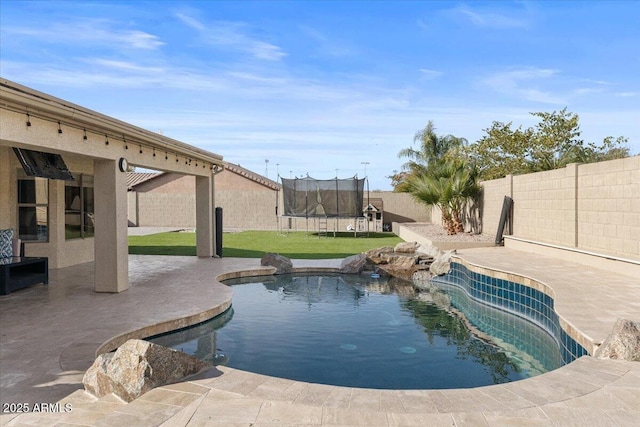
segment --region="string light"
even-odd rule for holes
[[[85,127],[79,126],[75,123],[69,123],[65,122],[64,125],[82,132],[82,141],[89,142],[89,133],[101,134],[100,129],[89,129]],[[198,167],[201,165],[204,170],[209,165],[212,165],[184,155],[184,165]],[[143,145],[152,150],[152,155],[155,159],[157,156],[156,151],[162,151],[155,148],[154,144],[148,144],[132,140],[133,144],[138,144],[140,154],[144,154]],[[53,123],[58,123],[57,132],[60,136],[64,133],[62,127],[63,122],[46,116],[42,116],[43,120]],[[33,123],[31,121],[31,112],[20,111],[26,115],[25,127],[33,127]],[[127,141],[126,137],[123,133],[122,138],[125,151],[129,149],[129,141]],[[103,134],[105,138],[104,143],[106,146],[110,145],[110,137],[108,132]],[[180,163],[181,158],[179,152],[174,152],[176,163]],[[168,160],[168,150],[165,150],[165,160]],[[36,113],[36,117],[39,117]]]

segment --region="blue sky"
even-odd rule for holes
[[[151,1],[46,1],[28,2],[0,0],[0,76],[221,155],[227,160],[264,175],[268,164],[268,178],[310,175],[321,179],[364,176],[366,166],[371,189],[391,189],[388,177],[405,162],[396,153],[413,144],[413,135],[432,119],[438,134],[452,134],[476,142],[494,120],[528,127],[537,122],[530,112],[567,110],[579,114],[583,140],[598,143],[607,135],[628,137],[632,154],[640,154],[640,2],[543,2],[299,1],[295,2]]]

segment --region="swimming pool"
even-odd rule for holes
[[[256,277],[224,281],[233,288],[233,307],[209,322],[149,339],[156,343],[181,350],[213,363],[272,376],[322,384],[381,389],[434,389],[475,387],[527,378],[556,368],[565,363],[556,339],[537,325],[512,314],[491,308],[475,299],[466,297],[466,309],[474,313],[475,318],[466,318],[459,302],[465,298],[459,288],[416,293],[412,284],[404,281],[379,279],[358,275],[305,274]]]

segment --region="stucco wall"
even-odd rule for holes
[[[17,213],[16,204],[17,198],[15,184],[17,181],[16,174],[16,170],[18,163],[10,147],[0,146],[0,229],[4,229],[13,228],[17,222]]]
[[[65,182],[58,180],[48,180],[48,242],[25,242],[25,255],[49,257],[49,268],[60,268],[93,260],[93,238],[66,240],[65,235]],[[16,228],[17,220],[17,197],[16,184],[19,172],[22,168],[11,148],[2,146],[0,150],[0,228]],[[93,161],[79,156],[65,155],[64,160],[69,169],[74,175],[79,173],[92,174],[93,170]]]
[[[582,250],[591,251],[638,260],[640,256],[640,156],[584,165],[572,164],[556,170],[517,176],[483,182],[483,233],[495,234],[504,196],[512,194],[514,209],[513,233],[515,237]]]

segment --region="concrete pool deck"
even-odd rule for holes
[[[0,298],[0,366],[2,403],[71,403],[72,412],[65,413],[1,414],[0,425],[32,425],[153,426],[158,425],[221,426],[282,426],[305,425],[347,426],[502,425],[637,425],[640,419],[640,363],[583,358],[562,368],[527,380],[473,389],[404,391],[359,389],[304,383],[249,373],[225,367],[215,368],[187,381],[155,389],[127,405],[111,397],[96,399],[82,391],[81,377],[92,362],[99,347],[107,341],[118,342],[125,338],[149,335],[170,326],[173,319],[209,317],[228,305],[231,295],[230,289],[212,280],[221,274],[234,271],[259,269],[259,259],[203,259],[188,257],[130,256],[130,289],[120,294],[97,294],[92,287],[93,263],[51,271],[50,284],[36,286]],[[640,279],[505,248],[461,249],[460,256],[471,263],[533,277],[550,286],[556,294],[556,309],[562,317],[596,341],[603,340],[619,317],[640,321]],[[337,267],[339,260],[323,261],[295,261],[295,267]]]

